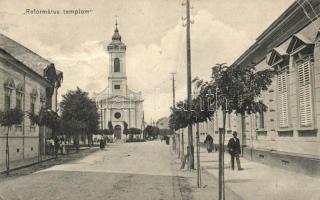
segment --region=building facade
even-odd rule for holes
[[[0,110],[3,111],[14,108],[19,108],[25,113],[22,124],[10,128],[9,135],[10,159],[12,161],[35,157],[39,156],[39,147],[44,152],[45,139],[46,135],[44,131],[45,127],[39,127],[31,122],[27,114],[31,112],[38,113],[41,108],[50,109],[57,112],[57,99],[58,89],[61,83],[63,75],[60,71],[56,70],[54,64],[45,59],[13,40],[1,34],[0,35]],[[0,165],[4,164],[5,160],[6,137],[7,129],[4,127],[0,127]],[[51,132],[47,128],[47,135]]]
[[[243,155],[253,160],[279,167],[313,175],[320,175],[319,165],[320,161],[320,41],[320,1],[314,0],[309,1],[301,0],[299,2],[295,2],[275,21],[257,38],[256,42],[231,65],[236,66],[253,66],[258,70],[270,68],[276,71],[273,81],[267,91],[260,96],[258,100],[263,102],[268,107],[266,112],[240,116],[232,114],[226,116],[226,144],[232,136],[232,132],[236,131],[243,147]],[[218,128],[222,128],[222,112],[216,112],[212,121],[200,124],[200,137],[203,142],[206,134],[211,134],[214,138],[216,145],[219,140]],[[193,131],[195,136],[195,125]]]
[[[118,30],[117,23],[112,39],[111,43],[106,48],[109,55],[108,86],[101,93],[94,95],[95,100],[98,108],[100,112],[100,129],[109,129],[110,122],[112,124],[114,131],[113,135],[114,139],[124,139],[123,131],[126,127],[129,128],[137,128],[141,129],[143,118],[143,100],[141,92],[135,92],[129,89],[127,85],[126,64],[126,45],[121,41],[121,37]]]

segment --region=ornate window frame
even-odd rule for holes
[[[4,86],[4,90],[5,94],[4,96],[5,100],[4,98],[5,106],[5,110],[10,109],[12,105],[11,104],[12,93],[15,89],[15,84],[13,78],[10,77],[5,81]],[[6,98],[9,98],[9,108],[6,108]]]
[[[314,65],[314,43],[304,36],[299,34],[292,35],[292,37],[288,47],[287,52],[291,57],[293,62],[292,61],[292,66],[295,72],[296,91],[297,96],[296,97],[298,111],[297,109],[298,128],[297,126],[298,131],[302,131],[313,130],[315,129],[315,124],[316,118],[315,111],[316,107],[315,102],[314,75],[313,77]],[[311,120],[310,125],[302,125],[302,119],[303,115],[300,111],[301,111],[301,96],[299,96],[301,91],[299,79],[299,62],[304,63],[309,62],[310,85],[310,104]]]

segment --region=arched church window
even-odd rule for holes
[[[114,72],[120,72],[120,62],[119,58],[115,58],[114,61]]]

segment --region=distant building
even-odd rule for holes
[[[157,127],[160,129],[170,129],[169,124],[169,118],[167,117],[164,117],[160,118],[158,121],[157,119],[156,126]]]
[[[157,129],[158,127],[160,132],[158,133],[161,135],[171,135],[172,133],[172,131],[169,126],[169,118],[167,117],[163,117],[161,118],[158,120],[157,120],[156,125]]]
[[[0,35],[0,110],[3,111],[13,108],[19,108],[24,112],[31,112],[38,113],[41,107],[55,111],[57,111],[57,94],[63,77],[63,73],[55,68],[54,64],[38,55],[17,42],[1,34]],[[28,116],[25,114],[22,124],[11,128],[9,134],[10,160],[18,160],[38,156],[38,150],[40,145],[42,149],[42,154],[44,150],[45,138],[51,131],[47,129],[46,135],[43,131],[43,126],[41,129],[36,125],[31,123]],[[0,166],[5,162],[5,146],[7,128],[0,127]]]
[[[299,3],[295,2],[274,22],[259,36],[254,44],[232,64],[233,66],[250,65],[255,66],[257,70],[262,70],[267,68],[271,68],[277,71],[272,84],[259,100],[266,104],[268,108],[266,112],[248,115],[238,116],[234,114],[227,115],[226,126],[226,143],[231,136],[233,131],[237,131],[242,144],[244,147],[243,152],[244,156],[260,162],[301,172],[305,172],[311,174],[320,174],[320,130],[320,28],[320,1],[312,0],[310,1],[300,0]],[[214,142],[218,144],[218,129],[222,127],[222,113],[218,112],[213,121],[200,125],[200,132],[208,133],[214,136]]]
[[[100,113],[100,129],[108,129],[108,123],[111,122],[113,126],[114,130],[113,138],[117,139],[124,139],[123,131],[126,125],[130,128],[137,128],[141,129],[142,125],[143,117],[143,98],[141,92],[137,93],[129,89],[127,85],[126,64],[126,45],[121,41],[121,37],[118,30],[117,23],[112,39],[111,43],[107,47],[107,51],[109,54],[109,67],[108,84],[107,88],[98,94],[94,96],[97,105]]]

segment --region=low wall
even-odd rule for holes
[[[288,153],[286,152],[273,151],[260,149],[253,149],[245,147],[243,149],[243,156],[248,159],[254,161],[265,164],[271,166],[289,170],[292,171],[305,174],[312,176],[320,176],[320,158],[305,155]]]

